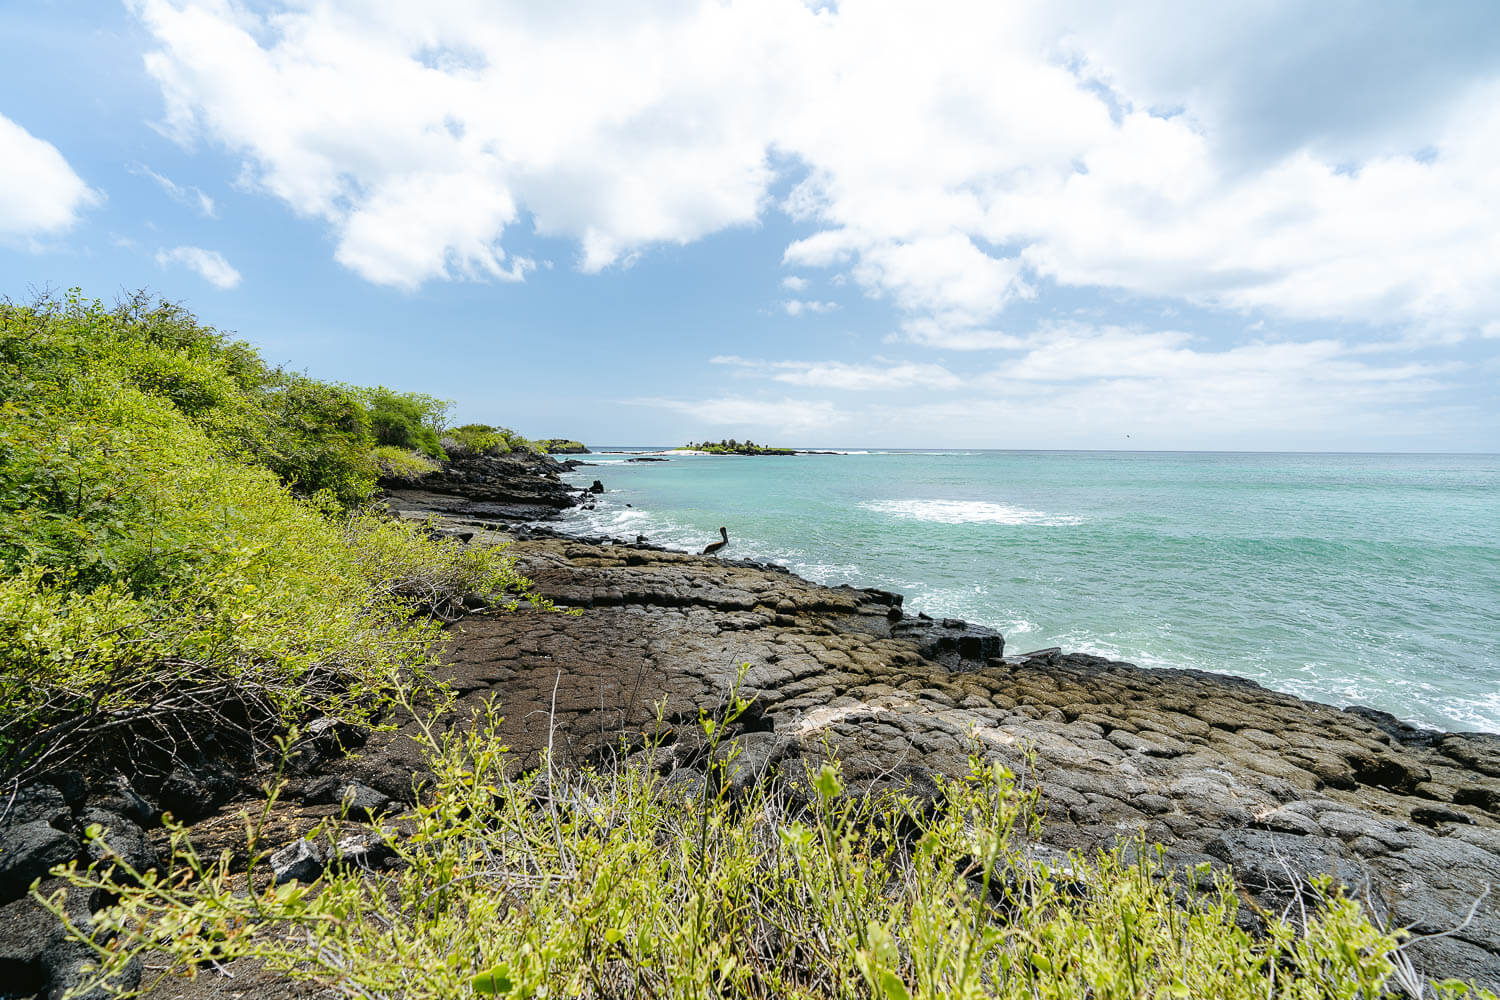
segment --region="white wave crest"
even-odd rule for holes
[[[1064,526],[1082,524],[1084,519],[1075,515],[1053,514],[984,501],[930,500],[888,500],[864,502],[858,506],[870,511],[902,518],[949,524],[984,523],[1011,525]]]

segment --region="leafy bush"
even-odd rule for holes
[[[534,453],[539,449],[534,443],[508,428],[479,424],[468,424],[446,430],[444,440],[454,442],[458,455],[501,455],[515,452]]]
[[[446,403],[433,397],[414,393],[398,393],[383,386],[362,391],[370,414],[370,424],[377,444],[416,451],[436,459],[445,458],[439,437],[447,407]]]
[[[437,784],[405,825],[409,836],[383,835],[397,862],[380,873],[334,866],[313,885],[273,885],[259,854],[246,878],[230,874],[230,858],[201,859],[183,830],[175,830],[173,869],[161,874],[70,870],[67,879],[82,891],[103,891],[119,903],[94,917],[101,980],[143,953],[179,975],[246,956],[343,997],[397,996],[417,1000],[471,996],[700,998],[704,997],[1045,998],[1375,999],[1390,980],[1399,940],[1371,925],[1358,905],[1322,883],[1314,888],[1321,901],[1300,924],[1266,913],[1267,933],[1256,939],[1236,925],[1237,897],[1227,879],[1171,872],[1154,851],[1048,856],[1027,845],[1034,801],[1002,766],[975,761],[966,779],[941,782],[935,809],[901,796],[861,799],[845,796],[836,760],[809,774],[796,794],[735,796],[719,778],[696,786],[667,782],[647,768],[513,777],[491,713],[461,735],[427,732],[427,753]],[[734,764],[717,719],[702,719],[714,754]],[[1436,996],[1493,995],[1450,982]],[[336,853],[336,823],[310,835]]]
[[[563,453],[587,453],[587,449],[580,441],[569,439],[561,439],[554,438],[538,440],[532,442],[538,451],[548,454]]]
[[[391,479],[416,480],[439,469],[439,464],[421,453],[387,445],[376,446],[371,453],[381,477]]]
[[[170,761],[179,743],[220,728],[254,752],[282,728],[311,713],[363,717],[401,675],[430,662],[438,629],[413,613],[447,615],[472,592],[489,601],[527,587],[503,556],[428,538],[415,527],[346,512],[340,502],[367,493],[374,472],[357,394],[268,369],[243,345],[230,343],[173,306],[146,308],[134,300],[115,310],[75,299],[0,306],[0,700],[0,774],[29,773],[110,749]],[[341,486],[304,497],[293,493],[312,482]]]
[[[262,446],[254,457],[302,494],[328,490],[346,507],[365,501],[373,491],[377,459],[371,448],[370,416],[357,393],[349,388],[325,383],[294,374],[277,372],[261,402],[267,428]]]

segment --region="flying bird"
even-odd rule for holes
[[[717,553],[729,543],[727,532],[727,528],[722,526],[719,530],[721,534],[722,540],[709,544],[701,553],[705,555]]]

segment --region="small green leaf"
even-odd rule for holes
[[[842,791],[842,784],[834,767],[828,764],[824,764],[813,782],[817,792],[824,801],[830,801]]]
[[[493,996],[503,996],[508,994],[514,989],[514,983],[511,977],[508,964],[502,963],[474,976],[471,981],[471,986],[475,993]]]
[[[884,969],[880,974],[880,988],[884,997],[888,1000],[910,1000],[910,993],[902,980],[895,973]]]
[[[624,936],[624,932],[616,928],[611,927],[606,929],[603,936],[607,944],[613,945],[620,941]]]

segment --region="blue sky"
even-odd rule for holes
[[[268,359],[330,379],[425,391],[455,400],[455,417],[599,443],[662,444],[729,435],[803,446],[1500,451],[1500,4],[1133,3],[806,3],[514,4],[445,0],[394,11],[378,1],[257,4],[136,0],[122,6],[58,0],[0,7],[0,294],[76,286],[100,298],[142,286],[257,344]]]

